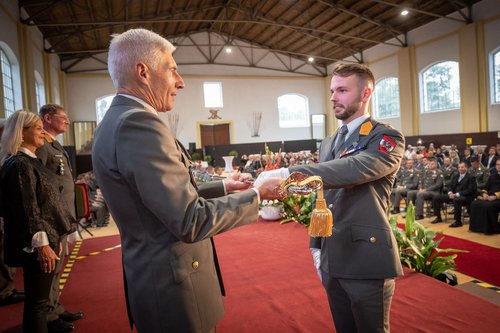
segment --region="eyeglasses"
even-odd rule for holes
[[[69,122],[70,121],[69,117],[61,115],[55,114],[52,115],[52,116],[60,118],[65,120]]]

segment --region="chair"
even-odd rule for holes
[[[75,190],[76,212],[76,216],[78,221],[78,225],[88,233],[92,236],[93,235],[88,229],[85,225],[83,225],[82,221],[87,221],[91,218],[91,214],[88,195],[88,189],[87,184],[78,182],[79,183],[75,183]],[[78,227],[77,230],[81,238],[80,229]]]

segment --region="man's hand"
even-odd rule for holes
[[[450,199],[454,199],[456,196],[456,194],[454,193],[450,193],[449,196]]]
[[[254,183],[254,187],[259,185],[266,179],[272,179],[270,178],[279,179],[286,179],[289,175],[290,173],[287,167],[274,170],[266,171],[261,172]]]
[[[255,186],[255,189],[259,190],[260,200],[264,200],[264,199],[268,200],[283,199],[278,193],[277,189],[281,184],[282,180],[277,178],[270,178],[262,181],[259,185]]]
[[[233,192],[233,191],[246,189],[250,186],[250,182],[252,178],[251,174],[247,173],[232,173],[225,179],[224,180],[224,184],[227,192]]]
[[[320,264],[321,250],[316,248],[310,248],[311,254],[312,254],[314,267],[316,268],[317,274],[319,277],[320,281],[322,281],[322,277],[321,273]]]
[[[55,254],[55,253],[49,245],[45,245],[37,248],[36,249],[38,253],[38,261],[40,261],[41,270],[46,273],[49,273],[55,270],[56,265],[56,261],[61,259]]]

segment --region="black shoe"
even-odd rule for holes
[[[51,321],[47,323],[48,331],[50,333],[61,333],[70,332],[74,330],[75,328],[73,324],[65,321],[64,320],[59,318],[59,319],[52,321]]]
[[[459,221],[455,221],[455,222],[449,225],[449,227],[454,228],[458,227],[462,227],[464,225]]]
[[[423,215],[416,215],[415,218],[415,220],[422,220],[424,218]]]
[[[25,299],[24,291],[22,294],[21,292],[14,289],[12,293],[7,297],[1,300],[0,301],[0,306],[13,304],[21,302],[23,302]]]
[[[59,315],[59,318],[67,322],[72,322],[80,319],[84,317],[84,313],[80,311],[76,312],[71,312],[65,311]]]
[[[400,213],[399,209],[394,208],[394,209],[389,212],[392,214],[399,214]]]
[[[442,222],[442,219],[440,217],[436,217],[433,221],[429,222],[432,224],[436,224]]]

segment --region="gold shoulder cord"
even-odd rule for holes
[[[323,184],[321,176],[308,176],[299,172],[293,172],[281,185],[279,191],[283,197],[294,194],[303,195],[308,194],[314,191],[317,193],[316,205],[311,215],[311,220],[309,225],[308,232],[311,237],[328,237],[332,235],[333,220],[333,216],[325,201],[323,193]]]

